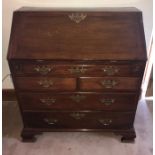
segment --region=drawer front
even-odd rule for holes
[[[51,78],[29,77],[16,77],[15,79],[15,83],[17,88],[23,90],[39,90],[37,91],[46,90],[75,90],[76,88],[76,79],[72,78]]]
[[[41,112],[43,113],[38,112],[32,113],[33,112],[27,113],[26,112],[22,115],[24,115],[24,120],[26,128],[27,127],[38,128],[42,128],[61,129],[104,129],[108,128],[108,129],[112,128],[119,129],[123,129],[127,128],[132,127],[133,122],[134,118],[134,113],[119,113],[115,112],[111,113],[101,112],[79,112],[76,111],[72,112]]]
[[[29,62],[23,63],[18,63],[14,62],[12,65],[13,72],[18,76],[23,75],[39,75],[44,76],[48,75],[57,76],[99,76],[142,76],[144,69],[144,64],[142,63],[122,64],[108,64],[100,65],[80,64],[54,64],[49,62],[39,63],[27,63]]]
[[[109,77],[101,78],[102,77],[93,78],[85,77],[87,78],[83,77],[85,78],[80,78],[80,89],[83,91],[89,91],[108,90],[106,91],[111,90],[138,90],[140,87],[141,80],[139,78],[135,78],[129,77],[131,78],[125,77],[121,77],[107,78]]]
[[[136,109],[137,101],[138,98],[136,94],[132,93],[61,93],[57,94],[45,93],[20,93],[19,96],[19,100],[24,110],[93,110],[120,111],[133,111]]]

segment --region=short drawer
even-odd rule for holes
[[[44,61],[46,62],[41,63],[33,62],[20,62],[22,63],[16,62],[12,63],[12,69],[15,75],[19,76],[22,75],[39,75],[44,76],[48,75],[57,76],[142,76],[144,69],[144,64],[142,63],[127,63],[115,64],[111,63],[99,64],[76,64],[72,63],[68,64],[61,64],[49,62]]]
[[[75,112],[70,112],[64,111],[66,112],[32,112],[26,113],[26,112],[23,114],[24,118],[25,125],[26,127],[35,128],[42,128],[61,129],[104,129],[108,128],[108,129],[112,128],[117,129],[124,129],[132,127],[133,122],[134,118],[134,113],[119,113],[115,112],[111,113],[101,112],[81,112],[73,111]]]
[[[80,90],[85,91],[96,91],[107,90],[105,91],[112,90],[138,90],[140,87],[141,82],[140,78],[126,77],[112,77],[114,78],[106,77],[97,77],[93,78],[87,77],[82,77],[84,78],[80,78]]]
[[[45,90],[75,90],[76,88],[76,79],[72,78],[50,78],[34,77],[16,77],[15,80],[15,84],[18,89],[23,90],[36,90],[40,91]]]
[[[137,103],[138,97],[138,95],[133,93],[58,93],[54,94],[50,93],[19,93],[18,97],[21,105],[24,110],[49,110],[47,111],[54,110],[95,110],[114,111],[135,111]]]

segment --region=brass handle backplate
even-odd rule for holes
[[[85,68],[82,67],[84,66],[77,66],[73,67],[69,68],[71,69],[67,69],[69,70],[71,74],[82,74],[86,72],[88,70]]]
[[[72,13],[67,16],[73,21],[78,24],[79,23],[87,17],[87,14],[83,13]]]
[[[105,80],[101,81],[101,85],[105,88],[112,88],[118,84],[118,81],[109,79],[107,80]]]
[[[69,97],[74,101],[78,103],[82,100],[83,100],[87,97],[86,96],[77,94],[78,95],[73,95]]]
[[[47,118],[44,118],[44,120],[47,124],[52,125],[56,124],[58,121],[57,119],[53,119],[49,118],[51,119]]]
[[[75,113],[71,113],[70,116],[77,120],[79,120],[83,118],[84,116],[85,118],[85,114],[83,113],[73,112]]]
[[[56,99],[52,98],[48,97],[50,98],[42,99],[40,99],[40,102],[49,106],[55,103],[56,101]]]
[[[53,81],[51,80],[44,79],[39,81],[38,80],[38,84],[43,87],[46,88],[48,88],[53,85]]]
[[[112,123],[112,119],[100,119],[99,121],[102,125],[107,126],[111,125]]]
[[[45,75],[49,73],[49,71],[50,73],[53,68],[52,67],[43,65],[44,66],[38,66],[34,67],[34,70],[42,75]]]
[[[107,106],[112,105],[112,102],[113,104],[115,100],[114,99],[110,99],[106,98],[105,100],[104,98],[100,100],[100,102]]]
[[[117,73],[118,73],[119,70],[118,67],[112,66],[106,66],[102,68],[102,71],[108,75],[113,75]]]

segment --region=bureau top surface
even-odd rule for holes
[[[40,59],[63,60],[146,60],[146,51],[144,34],[143,27],[142,16],[141,12],[137,9],[133,8],[115,8],[81,9],[57,9],[53,9],[53,10],[49,8],[45,9],[39,8],[23,8],[14,12],[11,34],[9,47],[8,52],[8,59]]]

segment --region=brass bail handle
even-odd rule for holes
[[[106,66],[102,68],[102,71],[108,75],[113,75],[119,72],[119,68],[114,66]]]
[[[71,99],[77,103],[79,103],[86,98],[86,96],[77,94],[78,95],[74,95],[70,96]]]
[[[100,102],[107,106],[108,106],[112,105],[115,101],[116,100],[108,98],[104,98],[100,100]]]
[[[67,70],[69,70],[71,74],[78,74],[76,75],[80,74],[83,74],[88,70],[82,66],[74,66],[69,69]]]
[[[87,17],[87,14],[85,13],[72,13],[68,15],[69,18],[77,24],[78,24],[82,21]]]
[[[48,66],[42,65],[44,66],[38,66],[34,67],[34,70],[42,75],[45,75],[52,71],[53,67],[49,66]]]
[[[84,113],[74,112],[75,113],[71,113],[70,116],[77,120],[79,120],[83,118],[84,116],[85,118],[85,114]]]
[[[46,98],[40,99],[40,102],[49,106],[55,103],[56,101],[56,99],[54,98],[49,98],[51,97],[48,98],[44,99]]]
[[[111,125],[112,123],[112,119],[100,119],[99,121],[102,125],[107,126]]]
[[[53,81],[52,80],[44,79],[39,81],[38,80],[38,84],[44,88],[50,88],[48,87],[53,86]]]
[[[112,88],[118,84],[118,81],[109,79],[107,80],[105,80],[101,81],[101,85],[105,88]]]
[[[58,121],[57,119],[53,119],[49,118],[51,119],[47,118],[44,118],[44,120],[47,124],[52,125],[56,124]]]

